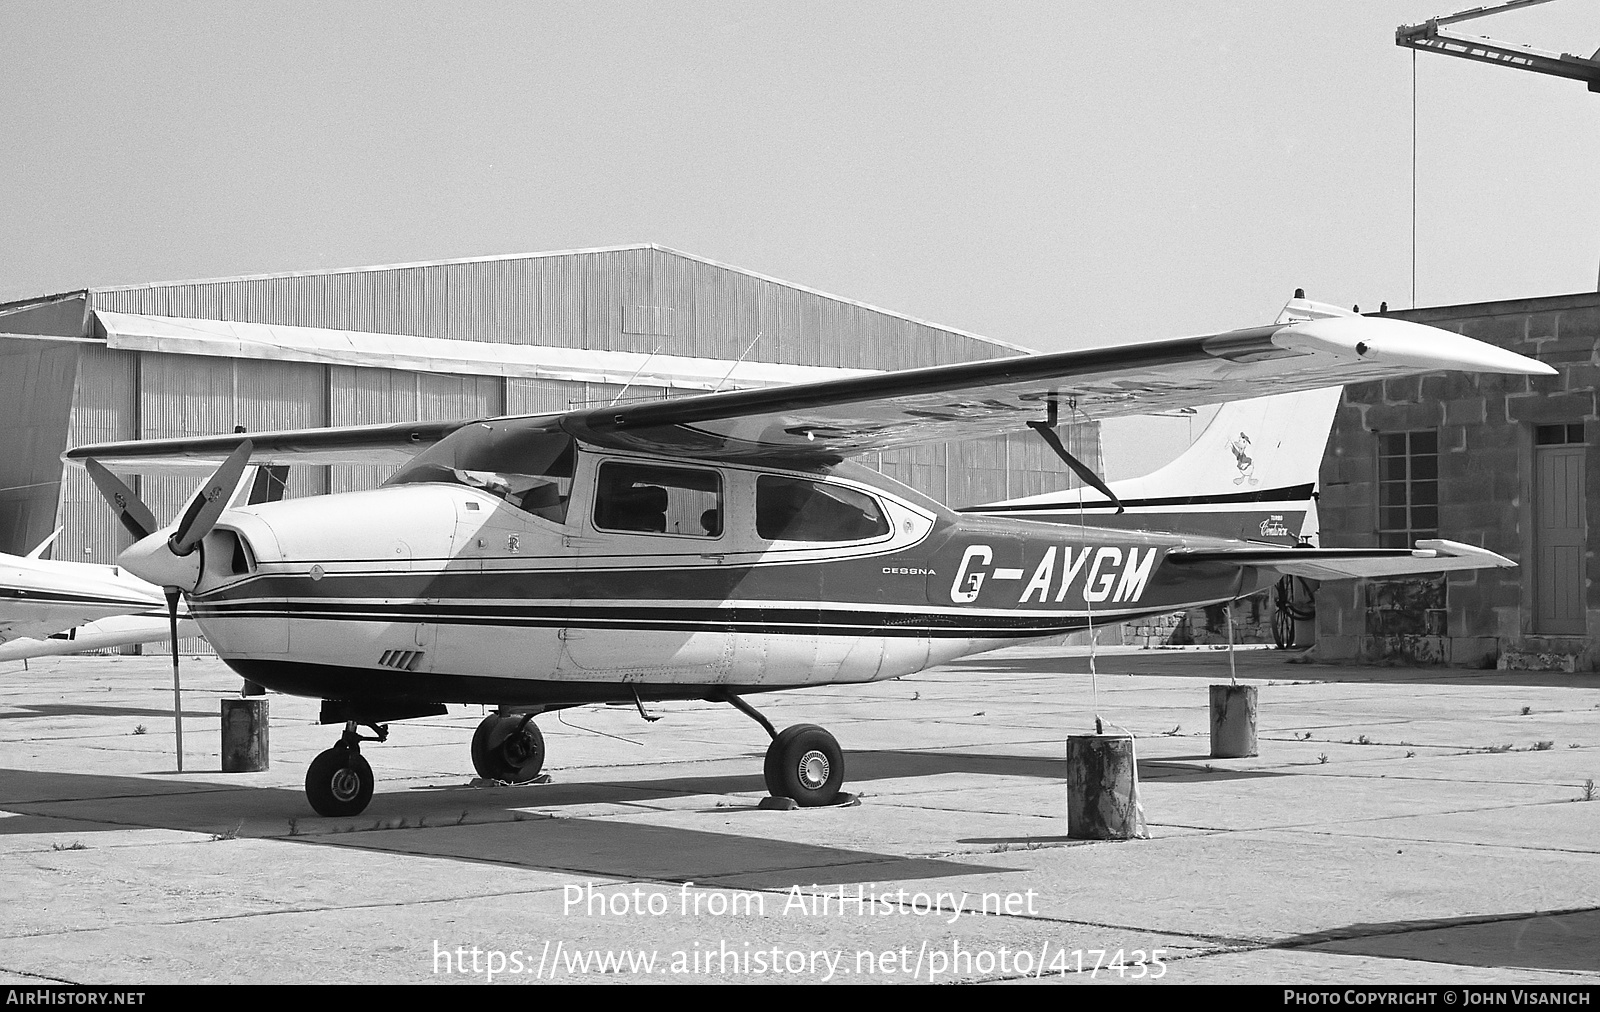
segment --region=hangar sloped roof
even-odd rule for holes
[[[443,268],[479,268],[523,262],[635,252],[654,252],[761,282],[767,283],[880,315],[996,346],[1012,353],[1025,353],[1032,350],[1022,346],[936,323],[750,270],[654,243],[645,243],[569,250],[490,255],[477,257],[441,259],[380,265],[268,273],[90,288],[86,291],[95,296],[162,290],[191,286],[232,284],[432,270]]]

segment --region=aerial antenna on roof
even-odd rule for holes
[[[614,406],[626,392],[660,350],[659,343],[646,358],[609,403],[607,407]]]
[[[728,372],[711,392],[714,393],[720,391],[721,387],[726,383],[763,335],[763,331],[758,330],[758,334],[747,346],[733,365]]]

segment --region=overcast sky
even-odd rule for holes
[[[1393,45],[1394,27],[1477,3],[1392,2],[904,3],[71,3],[4,0],[0,15],[0,301],[90,286],[653,242],[1040,351],[1207,332],[1270,321],[1295,287],[1344,306],[1412,303],[1412,52]],[[1427,305],[1593,291],[1600,267],[1600,99],[1578,83],[1424,53],[1417,64],[1417,303]],[[1600,2],[1557,1],[1464,26],[1468,31],[1587,56],[1600,46]]]

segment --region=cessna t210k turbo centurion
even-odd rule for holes
[[[1495,553],[1439,540],[1409,550],[1309,549],[1213,535],[1156,531],[957,513],[847,458],[863,453],[1033,428],[1092,484],[1104,484],[1062,449],[1053,427],[1067,416],[1100,419],[1444,369],[1547,375],[1549,366],[1455,334],[1295,300],[1275,324],[1204,337],[977,362],[530,416],[104,444],[69,450],[68,458],[133,471],[176,462],[223,462],[175,524],[159,529],[123,482],[97,464],[89,470],[139,539],[119,560],[132,573],[187,596],[192,614],[219,655],[244,678],[278,691],[323,699],[321,721],[345,725],[341,740],[310,764],[305,789],[320,814],[353,815],[368,805],[375,779],[359,745],[387,738],[387,721],[444,713],[447,702],[495,705],[472,739],[472,763],[484,777],[520,783],[538,776],[545,749],[534,715],[576,705],[687,699],[726,701],[762,724],[771,736],[764,772],[771,793],[810,806],[833,803],[842,788],[844,758],[833,736],[813,724],[777,730],[743,699],[746,694],[899,677],[974,652],[1103,623],[1234,599],[1283,572],[1325,578],[1510,565]],[[242,470],[249,463],[404,462],[380,489],[224,509]]]

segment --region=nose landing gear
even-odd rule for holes
[[[364,737],[358,734],[356,721],[349,721],[338,744],[318,755],[309,766],[305,782],[306,796],[317,814],[329,817],[353,816],[363,811],[369,803],[374,789],[375,779],[370,765],[360,753],[359,746],[362,741],[384,742],[388,734],[387,725],[369,725],[376,733],[376,737]]]

